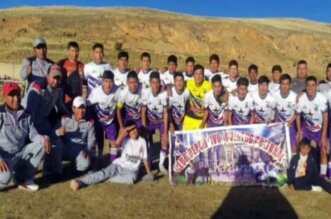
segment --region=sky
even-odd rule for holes
[[[331,23],[331,1],[327,0],[113,0],[109,1],[103,0],[48,0],[36,0],[32,1],[12,0],[0,0],[0,8],[4,9],[7,8],[25,6],[69,6],[92,7],[139,7],[157,9],[180,13],[202,16],[217,17],[246,18],[300,18],[327,23]]]

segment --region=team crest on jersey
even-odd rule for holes
[[[318,110],[318,106],[319,105],[315,104],[314,109],[315,112],[319,111]]]
[[[246,109],[249,108],[248,103],[247,101],[245,104],[245,107]]]

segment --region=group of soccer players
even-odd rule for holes
[[[152,143],[155,131],[160,132],[161,146],[159,165],[160,172],[166,173],[165,161],[168,155],[169,133],[178,130],[192,130],[213,127],[252,124],[266,124],[274,122],[285,122],[289,127],[292,153],[297,152],[297,142],[305,137],[316,143],[319,154],[321,176],[327,177],[328,162],[327,151],[327,139],[331,140],[329,128],[329,103],[331,103],[331,63],[327,66],[325,82],[318,82],[315,76],[308,76],[308,66],[306,61],[300,60],[297,65],[297,77],[293,79],[289,74],[283,73],[280,65],[274,65],[271,71],[272,77],[271,81],[266,75],[259,75],[258,65],[253,64],[248,67],[248,79],[239,74],[239,63],[235,60],[231,60],[225,73],[220,70],[220,57],[216,54],[210,55],[208,68],[196,63],[193,57],[187,57],[185,72],[177,71],[177,57],[171,54],[167,60],[167,67],[160,70],[151,69],[151,55],[145,52],[140,55],[141,65],[133,70],[129,69],[129,54],[125,51],[118,52],[116,68],[104,60],[104,46],[98,42],[92,46],[93,61],[84,65],[78,61],[79,53],[79,44],[71,41],[68,45],[68,58],[55,64],[46,58],[47,48],[45,39],[39,38],[34,41],[35,56],[24,60],[21,75],[27,83],[28,91],[22,105],[32,115],[32,121],[40,119],[40,126],[36,125],[37,131],[49,137],[52,145],[51,155],[46,160],[51,164],[61,159],[61,155],[57,156],[53,154],[60,139],[53,133],[54,127],[48,116],[52,115],[51,120],[57,117],[51,111],[52,106],[66,114],[74,113],[72,124],[80,123],[83,118],[91,117],[94,121],[83,127],[73,128],[65,119],[57,128],[57,135],[63,136],[71,131],[76,132],[70,138],[83,138],[84,145],[98,144],[97,156],[102,156],[104,145],[104,136],[110,143],[110,159],[114,164],[84,180],[73,181],[72,187],[75,191],[85,184],[92,184],[118,175],[115,181],[131,183],[136,179],[138,164],[143,161],[148,175],[150,171],[147,158],[146,142]],[[86,140],[86,129],[95,129],[95,138],[91,141]],[[84,152],[82,157],[81,151],[77,149],[71,160],[79,159],[74,157],[86,158],[91,154]],[[51,168],[45,174],[61,174],[60,168]],[[84,83],[88,84],[86,98],[82,87]],[[35,103],[37,96],[41,101]],[[85,145],[81,150],[86,150]],[[43,83],[39,81],[46,79]]]

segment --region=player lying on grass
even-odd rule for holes
[[[116,141],[116,145],[123,148],[122,155],[111,163],[109,166],[97,172],[88,175],[79,180],[72,180],[70,186],[73,191],[77,191],[84,186],[92,185],[100,182],[108,180],[111,182],[116,183],[133,184],[137,179],[138,174],[140,165],[142,161],[143,161],[147,174],[143,180],[149,181],[153,181],[153,176],[151,173],[149,163],[147,159],[147,150],[146,143],[145,139],[139,136],[138,131],[134,123],[129,122],[120,134]]]

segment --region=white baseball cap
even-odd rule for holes
[[[79,96],[75,98],[73,102],[73,107],[78,108],[82,106],[82,104],[85,108],[86,106],[86,101],[80,96]]]
[[[39,37],[35,39],[33,43],[33,47],[35,48],[39,45],[46,45],[46,42],[43,38]]]

